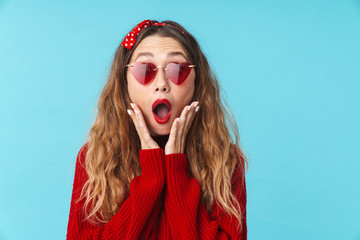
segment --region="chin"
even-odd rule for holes
[[[170,134],[171,126],[171,125],[169,126],[164,126],[158,127],[154,129],[151,129],[150,134],[153,136],[168,135]]]

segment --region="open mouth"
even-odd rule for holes
[[[153,103],[152,108],[153,115],[155,119],[158,123],[162,124],[166,123],[170,119],[172,106],[171,106],[170,102],[166,99],[158,99]]]

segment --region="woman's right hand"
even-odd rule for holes
[[[127,111],[131,118],[135,126],[137,132],[139,136],[141,143],[141,149],[150,149],[159,148],[159,145],[154,141],[149,132],[145,122],[144,118],[140,109],[135,103],[130,103],[130,104],[133,109],[133,110],[128,109]]]

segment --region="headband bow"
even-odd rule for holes
[[[183,33],[183,34],[185,33],[181,30],[172,25],[165,23],[156,23],[150,22],[152,21],[148,19],[143,21],[133,28],[133,30],[129,33],[127,35],[121,45],[130,50],[135,44],[136,42],[137,35],[145,28],[151,25],[155,25],[160,26],[168,25],[173,27],[177,29]]]

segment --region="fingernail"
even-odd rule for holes
[[[187,108],[188,112],[191,108],[191,105],[190,104]]]
[[[138,109],[136,109],[134,110],[135,114],[139,114],[139,113]]]
[[[178,123],[180,120],[180,118],[179,118],[176,119]]]
[[[139,124],[139,125],[142,129],[143,125],[140,123]]]
[[[194,107],[197,107],[199,103],[200,102],[195,102]]]
[[[196,112],[199,110],[199,106],[198,105],[195,109],[195,113]]]
[[[134,110],[134,104],[132,103],[130,103],[131,106]]]
[[[128,108],[127,111],[128,113],[131,117],[131,112]]]

